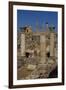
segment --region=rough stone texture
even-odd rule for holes
[[[20,52],[18,52],[22,54],[18,54],[17,57],[18,61],[17,62],[18,67],[17,68],[17,79],[31,79],[44,78],[48,78],[51,71],[57,67],[57,38],[55,37],[56,33],[54,32],[48,32],[50,31],[44,32],[32,32],[30,28],[27,28],[27,32],[25,29],[25,32],[21,32],[21,39]],[[19,50],[20,49],[16,50],[19,51]]]
[[[46,61],[46,36],[45,35],[41,35],[40,38],[40,48],[41,60],[40,62],[43,63],[47,62]]]
[[[25,56],[25,34],[21,34],[21,56]]]
[[[55,49],[54,46],[55,43],[53,42],[55,42],[54,37],[54,33],[51,33],[50,36],[50,56],[54,56],[54,52],[55,54],[54,49]]]

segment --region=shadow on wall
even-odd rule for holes
[[[48,78],[57,78],[58,76],[58,67],[57,67],[51,72],[50,73]]]

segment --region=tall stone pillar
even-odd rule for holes
[[[44,64],[46,60],[46,39],[45,35],[41,35],[40,38],[40,49],[41,59],[40,63]]]
[[[21,34],[21,56],[25,56],[25,34]]]
[[[50,56],[54,56],[54,33],[51,33],[50,36]]]

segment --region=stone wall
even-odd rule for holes
[[[21,56],[25,56],[25,34],[21,34]]]

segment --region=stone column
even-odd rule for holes
[[[22,33],[21,36],[21,56],[25,56],[25,34]]]
[[[46,39],[45,35],[41,35],[40,38],[40,49],[41,59],[40,63],[44,64],[46,61]]]
[[[54,56],[54,33],[51,33],[50,36],[50,56]]]

